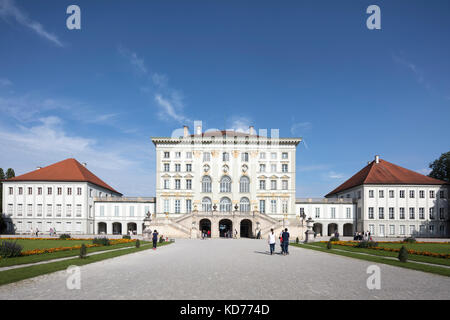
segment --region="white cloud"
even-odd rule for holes
[[[128,61],[134,68],[134,69],[140,73],[147,74],[147,69],[145,65],[144,60],[138,57],[136,53],[131,51],[124,47],[120,45],[119,44],[118,49],[119,53],[128,60]]]
[[[251,120],[248,118],[241,116],[235,116],[228,120],[229,124],[227,130],[233,130],[244,133],[249,133],[249,127],[251,124]]]
[[[35,32],[40,36],[55,44],[60,47],[64,46],[57,36],[45,30],[43,26],[39,22],[32,20],[22,11],[16,6],[13,0],[0,0],[0,17],[6,20],[10,17],[14,18],[18,23],[29,28]]]
[[[329,171],[325,176],[326,178],[331,179],[342,179],[346,176],[344,174],[333,172],[335,171]]]
[[[292,135],[298,135],[304,133],[304,132],[309,130],[312,128],[312,124],[309,122],[302,122],[298,123],[295,123],[291,126],[290,131]]]
[[[0,87],[3,86],[11,86],[12,84],[12,82],[8,79],[4,78],[0,78]]]

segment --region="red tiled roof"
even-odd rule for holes
[[[121,194],[103,181],[76,160],[76,159],[70,158],[50,165],[10,179],[4,180],[5,181],[58,181],[81,182],[89,182],[96,185],[116,193]]]
[[[391,184],[432,185],[438,185],[447,184],[447,182],[429,177],[396,165],[384,160],[380,159],[378,163],[374,160],[361,170],[335,189],[326,195],[325,197],[327,197],[357,186],[364,184]]]

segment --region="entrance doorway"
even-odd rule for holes
[[[199,223],[199,228],[200,232],[205,232],[207,234],[208,231],[211,231],[211,225],[211,221],[208,219],[201,219]],[[211,237],[211,232],[210,233],[209,237]]]
[[[233,236],[232,225],[232,221],[228,219],[223,219],[219,221],[219,231],[220,237],[227,237],[225,238],[231,237]]]
[[[113,226],[113,234],[122,234],[122,224],[118,222],[114,222],[116,223],[113,223],[112,228]]]
[[[245,219],[241,221],[240,228],[240,237],[243,238],[251,238],[253,237],[252,228],[252,224],[251,220]]]

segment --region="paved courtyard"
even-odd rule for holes
[[[65,271],[58,272],[0,287],[0,299],[450,299],[450,278],[381,264],[381,290],[367,290],[366,282],[369,275],[366,271],[371,262],[344,257],[310,250],[290,247],[290,256],[269,255],[267,242],[263,240],[240,239],[188,240],[180,239],[173,245],[162,247],[155,251],[148,250],[111,259],[81,267],[81,290],[67,290],[66,285],[67,275]]]

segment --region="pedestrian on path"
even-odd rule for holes
[[[288,255],[289,253],[288,249],[289,243],[289,237],[290,235],[287,228],[286,227],[283,233],[282,232],[282,237],[283,249],[284,255]]]
[[[156,249],[158,238],[158,233],[156,229],[155,229],[153,233],[152,239],[153,243],[153,250],[157,250]]]
[[[270,248],[270,253],[272,256],[275,249],[276,237],[273,231],[273,229],[272,227],[270,234],[269,232],[268,241]]]
[[[209,239],[211,235],[211,231],[209,229],[207,232],[207,236]]]
[[[281,250],[281,254],[284,254],[283,237],[282,239],[283,230],[281,230],[279,237],[280,244]]]

